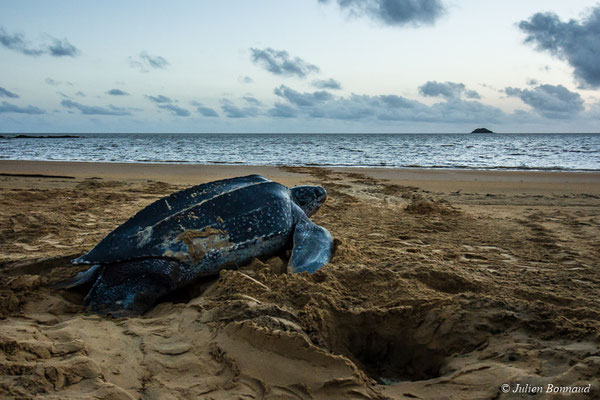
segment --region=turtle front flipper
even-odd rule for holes
[[[332,237],[328,230],[312,222],[306,215],[302,214],[295,226],[293,237],[293,247],[291,256],[288,265],[288,272],[297,273],[306,271],[310,273],[314,272],[329,262],[332,256],[334,247]]]
[[[94,312],[104,314],[109,314],[115,317],[136,316],[148,311],[156,302],[158,298],[176,289],[179,285],[180,279],[173,279],[185,275],[185,265],[175,260],[163,258],[148,258],[112,264],[104,266],[92,288],[84,300],[84,305]]]

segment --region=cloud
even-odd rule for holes
[[[4,27],[0,26],[0,44],[6,48],[30,56],[39,56],[46,54],[56,57],[62,57],[66,56],[75,57],[81,52],[65,38],[61,40],[56,38],[50,37],[50,43],[43,44],[36,48],[31,46],[22,33],[18,33],[10,34],[5,31]]]
[[[81,97],[86,97],[85,93],[81,92],[83,91],[79,91],[74,95]]]
[[[204,106],[203,104],[197,101],[191,101],[191,105],[195,106],[197,111],[205,117],[218,117],[219,115],[215,110],[209,107]]]
[[[508,87],[503,90],[509,96],[519,97],[523,102],[529,105],[538,113],[547,118],[554,119],[567,119],[584,110],[583,100],[579,94],[571,91],[561,85],[556,86],[545,84],[529,89],[523,89]]]
[[[190,111],[187,110],[177,106],[173,104],[159,104],[158,107],[162,109],[164,109],[170,111],[173,115],[181,117],[187,117],[191,115]]]
[[[249,84],[254,82],[252,78],[249,76],[240,76],[238,79],[238,81],[245,84]]]
[[[145,97],[151,101],[155,103],[171,103],[172,101],[173,100],[168,97],[163,95],[154,96],[146,95]]]
[[[596,88],[600,87],[600,6],[595,6],[587,17],[579,21],[572,19],[564,23],[555,13],[536,13],[528,20],[521,21],[518,26],[526,34],[525,43],[533,44],[538,51],[547,51],[551,54],[568,62],[574,69],[574,75],[577,81],[584,87]]]
[[[134,68],[138,69],[142,72],[149,72],[150,69],[165,69],[170,65],[167,59],[163,57],[157,55],[153,56],[144,51],[142,51],[136,58],[132,57],[129,57],[130,66]]]
[[[464,84],[452,82],[445,82],[429,81],[419,87],[419,91],[423,96],[430,97],[442,97],[446,99],[460,99],[463,94],[468,98],[473,99],[481,99],[479,93],[473,90],[467,90]]]
[[[401,96],[395,95],[380,95],[369,99],[374,104],[378,105],[383,104],[387,107],[393,109],[414,109],[424,105],[414,100],[407,99]]]
[[[16,33],[12,35],[8,34],[5,30],[4,27],[0,26],[0,42],[5,48],[19,52],[26,55],[33,56],[40,56],[45,52],[41,49],[32,49],[24,38],[24,35],[20,33]]]
[[[464,93],[466,98],[473,99],[481,99],[481,97],[479,93],[477,91],[473,90],[466,90]]]
[[[271,48],[262,49],[251,48],[251,58],[254,63],[264,68],[268,71],[276,75],[287,76],[296,76],[300,78],[304,78],[311,73],[317,73],[320,71],[317,66],[309,63],[298,57],[291,59],[287,51],[279,50],[275,50]]]
[[[256,106],[260,106],[262,104],[259,100],[254,97],[250,96],[244,96],[243,99],[248,103]]]
[[[296,109],[286,104],[276,103],[273,108],[269,109],[267,112],[267,114],[273,117],[280,118],[292,118],[297,117],[298,113]]]
[[[0,105],[0,113],[17,113],[34,115],[43,114],[46,112],[41,109],[30,105],[26,107],[20,107],[16,105],[3,101]]]
[[[352,94],[350,97],[346,98],[341,97],[330,100],[317,106],[306,109],[309,116],[313,118],[324,118],[340,120],[361,120],[375,115],[377,110],[372,101],[372,97],[365,95],[360,95]]]
[[[48,78],[45,79],[45,83],[52,86],[56,86],[60,84],[62,82],[60,82],[48,77]]]
[[[335,89],[333,90],[341,89],[341,84],[337,81],[334,79],[328,79],[326,80],[316,80],[312,82],[312,86],[321,89]]]
[[[329,92],[325,91],[316,91],[312,93],[301,93],[288,87],[284,85],[280,86],[274,90],[275,95],[282,97],[286,99],[291,103],[298,106],[314,106],[314,105],[325,101],[331,98],[332,96]]]
[[[19,95],[8,90],[2,87],[0,87],[0,97],[13,98],[19,98]]]
[[[126,92],[120,89],[112,89],[108,91],[107,90],[106,94],[114,96],[129,96],[129,93]]]
[[[59,86],[64,84],[72,87],[75,85],[71,82],[66,81],[66,82],[54,80],[54,79],[48,77],[45,79],[45,83],[51,86]]]
[[[47,47],[49,55],[56,57],[62,57],[66,56],[73,57],[77,56],[80,52],[76,47],[69,42],[66,38],[61,40],[53,38],[51,44]]]
[[[287,100],[288,104],[277,104],[267,112],[270,116],[287,117],[303,116],[313,118],[322,118],[340,120],[369,120],[413,122],[462,123],[486,123],[499,121],[507,116],[498,108],[485,105],[477,101],[467,101],[455,96],[445,97],[444,101],[429,106],[423,103],[392,94],[374,96],[353,94],[346,97],[336,97],[327,92],[301,93],[282,85],[275,89],[275,94]]]
[[[445,9],[441,0],[337,0],[338,6],[352,16],[357,17],[366,16],[377,22],[391,26],[398,26],[411,25],[416,26],[424,24],[432,24],[445,13]],[[321,3],[329,3],[329,0],[317,0]]]
[[[162,95],[154,96],[146,95],[145,97],[152,102],[156,103],[159,108],[169,111],[173,115],[182,117],[186,117],[191,115],[190,111],[171,103],[175,102],[170,98],[166,96]]]
[[[200,105],[199,104],[196,108],[197,111],[205,117],[217,117],[219,116],[217,112],[214,109]]]
[[[259,113],[258,108],[254,107],[250,107],[240,108],[236,106],[228,100],[224,99],[221,108],[225,114],[229,118],[241,118],[256,117]]]
[[[126,109],[112,105],[106,107],[96,106],[89,106],[67,99],[61,100],[61,105],[67,108],[71,109],[75,109],[79,110],[82,114],[89,115],[97,115],[118,116],[131,115],[130,111]]]

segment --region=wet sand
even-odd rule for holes
[[[0,160],[0,398],[157,398],[422,399],[463,399],[532,398],[526,393],[501,393],[501,384],[538,386],[591,387],[591,392],[567,397],[591,399],[600,396],[600,174],[532,172],[290,168],[265,167],[23,162]],[[222,272],[218,277],[200,280],[171,295],[143,317],[115,319],[90,314],[80,305],[86,291],[60,291],[48,286],[81,270],[67,261],[90,249],[97,241],[144,206],[169,193],[202,182],[256,172],[287,185],[314,183],[326,186],[330,198],[312,219],[329,229],[338,242],[333,261],[315,274],[286,275],[286,254],[254,262],[239,270]]]

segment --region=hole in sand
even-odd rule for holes
[[[444,356],[427,348],[425,345],[419,344],[413,339],[405,335],[387,336],[374,331],[362,332],[355,332],[350,333],[348,342],[349,346],[348,350],[360,364],[365,373],[381,384],[391,384],[403,381],[415,381],[432,379],[440,376],[440,370],[444,362]]]
[[[373,308],[350,310],[337,310],[332,312],[318,335],[313,339],[334,353],[344,355],[350,359],[367,375],[381,384],[391,384],[404,381],[420,381],[438,378],[452,372],[452,359],[470,353],[484,342],[491,332],[462,320],[464,314],[455,305],[437,306],[430,304],[424,307],[410,306],[389,309]]]

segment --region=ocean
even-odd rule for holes
[[[141,163],[221,164],[254,165],[330,166],[361,167],[426,168],[504,170],[589,171],[600,171],[600,134],[151,134],[147,133],[119,134],[80,134],[79,138],[27,139],[0,138],[0,159],[11,160],[78,161]]]

